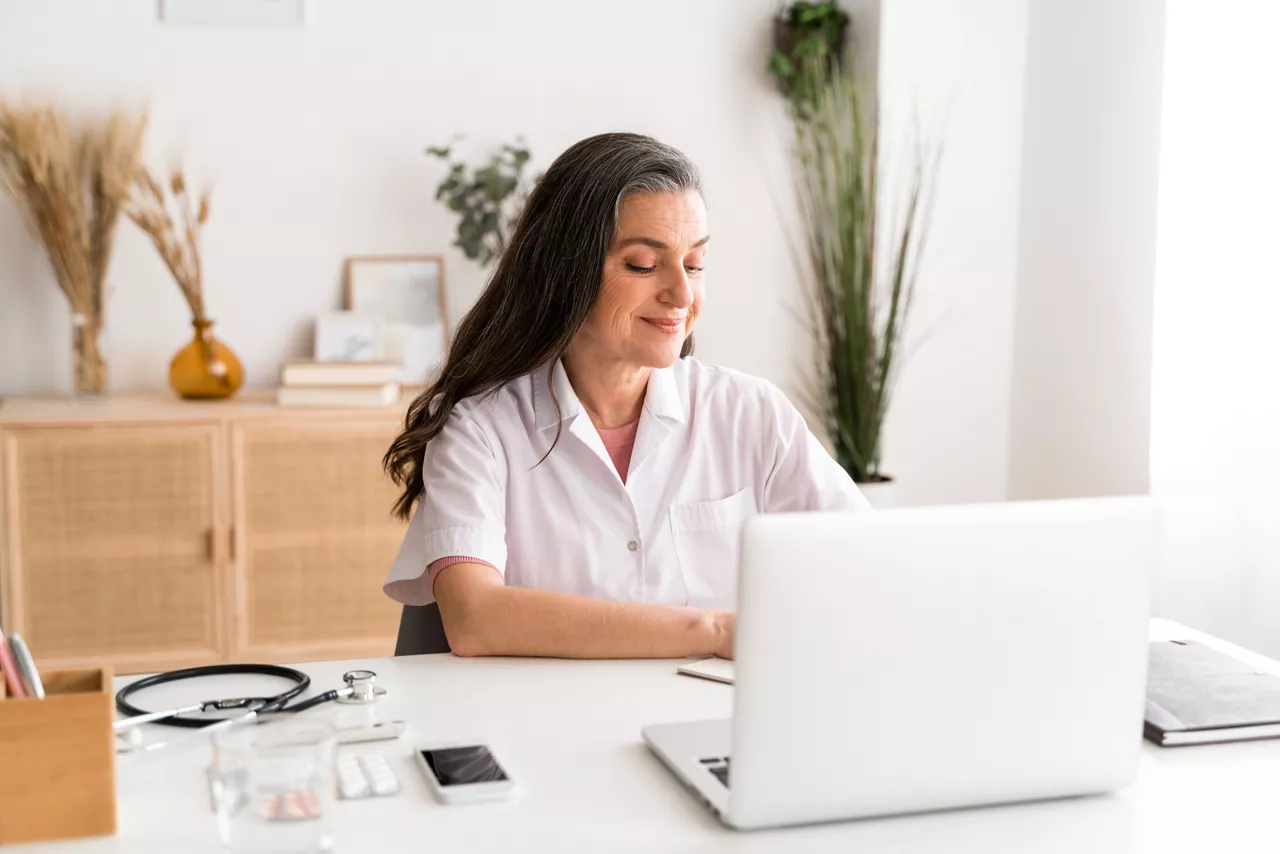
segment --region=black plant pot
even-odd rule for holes
[[[775,50],[790,58],[796,45],[804,36],[804,32],[795,26],[785,18],[775,17],[773,21],[774,27],[774,46]],[[837,43],[828,46],[834,61],[828,67],[828,79],[844,58],[846,37],[848,26],[847,22],[841,26]],[[777,83],[780,89],[786,94],[787,81],[778,78]]]

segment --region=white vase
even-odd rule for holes
[[[887,509],[898,505],[898,483],[894,480],[890,479],[884,481],[869,483],[860,483],[856,485],[874,509]]]

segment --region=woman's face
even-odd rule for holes
[[[661,368],[676,363],[686,338],[691,334],[704,297],[703,268],[707,239],[705,202],[697,191],[678,193],[635,194],[623,202],[619,215],[614,240],[605,259],[601,292],[575,343],[587,346],[602,357],[646,367]]]

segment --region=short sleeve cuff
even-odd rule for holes
[[[428,567],[441,558],[464,555],[491,565],[503,575],[507,556],[505,539],[472,527],[453,527],[431,531],[413,547],[409,543],[401,551],[384,581],[384,593],[394,600],[406,605],[422,606],[435,601]]]

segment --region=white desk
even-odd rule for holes
[[[341,750],[380,751],[391,758],[405,788],[395,798],[337,802],[338,852],[594,852],[775,851],[1031,853],[1236,852],[1280,850],[1280,741],[1163,749],[1145,743],[1138,782],[1114,795],[744,834],[723,829],[644,748],[638,731],[649,722],[729,715],[732,687],[677,675],[672,661],[608,662],[452,658],[445,656],[302,664],[317,691],[339,684],[341,673],[356,666],[373,668],[391,692],[376,711],[409,721],[412,730],[399,740],[346,746]],[[5,852],[169,852],[220,852],[202,771],[211,754],[202,740],[153,753],[118,757],[119,831],[114,837],[7,847]],[[435,803],[408,757],[414,738],[477,735],[487,738],[524,790],[515,803],[447,807]],[[1280,665],[1175,625],[1153,622],[1153,638],[1195,637],[1209,642],[1278,673]],[[182,733],[177,729],[152,727],[147,738]],[[361,713],[361,707],[327,706],[334,713]],[[165,699],[160,688],[146,702]]]

